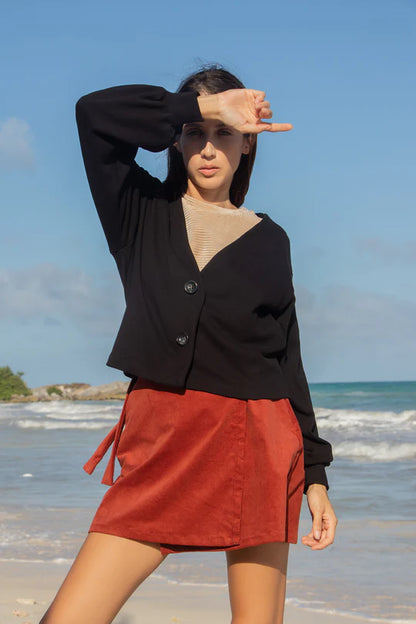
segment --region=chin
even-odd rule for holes
[[[223,179],[215,179],[215,177],[209,178],[204,178],[200,179],[198,176],[198,179],[193,179],[192,181],[194,185],[198,188],[206,190],[220,190],[220,189],[231,185],[231,181],[229,185],[225,183]]]

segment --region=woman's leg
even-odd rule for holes
[[[232,615],[232,624],[282,624],[286,589],[286,577],[289,547],[289,543],[281,542],[273,542],[238,550],[226,551],[229,592]]]
[[[91,532],[87,537],[54,600],[39,624],[109,624],[132,593],[158,566],[167,556],[161,554],[158,544],[127,539],[110,535]]]

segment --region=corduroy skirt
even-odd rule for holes
[[[271,400],[265,399],[256,400],[233,398],[191,389],[178,389],[139,378],[130,384],[119,421],[83,468],[90,474],[112,444],[112,452],[102,482],[110,486],[99,505],[89,530],[159,544],[162,553],[209,550],[233,550],[274,541],[296,543],[304,485],[303,442],[301,429],[288,399]],[[116,457],[122,470],[114,482],[113,477]]]

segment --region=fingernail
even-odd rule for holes
[[[319,540],[320,539],[320,535],[321,535],[320,531],[315,531],[314,534],[315,539]]]

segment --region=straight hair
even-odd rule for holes
[[[229,89],[240,89],[245,88],[243,83],[235,76],[221,66],[216,64],[206,66],[184,79],[179,86],[176,93],[195,92],[199,95],[204,94],[216,94]],[[242,154],[239,165],[233,177],[229,193],[231,203],[239,208],[243,203],[249,187],[249,182],[255,159],[257,146],[257,134],[250,134],[250,144],[249,154]],[[183,196],[187,190],[188,180],[186,169],[181,155],[173,145],[168,148],[167,176],[165,182],[169,197],[173,200]]]

